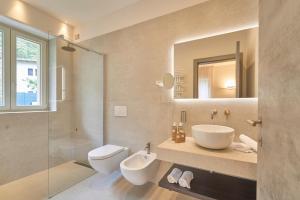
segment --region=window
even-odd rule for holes
[[[47,42],[44,40],[29,34],[20,32],[13,29],[5,28],[5,36],[3,36],[2,26],[0,28],[0,82],[0,106],[2,110],[28,110],[47,109],[46,73],[47,67],[46,61],[47,49]],[[8,59],[8,63],[4,61]],[[3,50],[6,46],[7,48]]]

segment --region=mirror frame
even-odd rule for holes
[[[237,58],[236,54],[232,54],[217,56],[205,58],[194,59],[193,64],[193,99],[199,99],[198,96],[198,81],[199,75],[198,77],[199,66],[200,64],[204,64],[217,63],[227,61],[236,61],[236,97],[234,98],[241,98],[238,96],[240,96],[242,85],[240,84],[241,82],[241,69],[243,66],[243,53],[240,53],[240,59],[237,59]],[[238,64],[238,60],[240,61]]]

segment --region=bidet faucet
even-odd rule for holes
[[[149,141],[146,145],[145,150],[147,150],[147,154],[150,154],[150,143]]]
[[[211,118],[213,121],[215,114],[216,116],[218,112],[217,109],[215,109],[211,111]]]

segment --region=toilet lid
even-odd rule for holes
[[[124,150],[124,147],[120,146],[112,145],[108,144],[93,150],[88,153],[89,158],[92,159],[103,159],[108,158]]]

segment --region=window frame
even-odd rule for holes
[[[37,36],[30,33],[19,30],[7,25],[0,23],[0,31],[4,33],[3,42],[3,54],[4,60],[3,64],[4,70],[4,74],[3,78],[4,88],[3,92],[4,94],[4,106],[0,106],[0,112],[14,112],[47,111],[49,107],[48,98],[48,51],[48,40]],[[17,76],[16,72],[17,68],[16,51],[16,43],[17,37],[23,38],[30,41],[34,42],[40,45],[41,50],[40,75],[40,79],[39,83],[40,87],[40,105],[22,106],[18,106],[16,103],[17,88],[16,80]]]
[[[10,100],[11,96],[10,83],[11,77],[10,68],[11,64],[10,53],[10,47],[11,43],[10,41],[11,37],[10,32],[10,28],[7,27],[1,24],[0,25],[0,30],[3,34],[3,78],[4,87],[3,88],[3,93],[4,99],[3,97],[4,102],[4,106],[1,106],[0,104],[0,111],[5,111],[10,110]]]
[[[47,93],[47,41],[34,35],[17,30],[13,29],[11,29],[11,110],[18,110],[16,111],[24,110],[28,111],[29,110],[44,110],[48,108]],[[23,39],[31,41],[40,45],[41,49],[40,74],[40,78],[39,82],[40,86],[40,105],[24,106],[20,106],[16,105],[16,92],[17,87],[16,80],[17,76],[16,71],[17,71],[16,52],[16,41],[17,37],[23,38]]]

